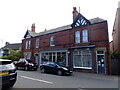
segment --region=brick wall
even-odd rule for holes
[[[106,48],[106,61],[104,62],[108,63],[109,57],[109,43],[107,23],[105,20],[104,22],[100,23],[87,26],[86,26],[79,28],[75,28],[68,30],[66,30],[62,31],[49,34],[39,36],[29,39],[24,39],[22,43],[23,43],[22,48],[23,49],[22,52],[32,52],[31,60],[32,58],[35,62],[35,59],[34,54],[37,52],[41,52],[39,51],[44,50],[56,48],[61,48],[79,46],[93,45],[95,45],[95,48]],[[83,30],[86,29],[88,30],[88,35],[89,37],[88,41],[90,42],[86,43],[82,43],[82,30]],[[80,39],[81,43],[80,44],[76,44],[75,41],[75,31],[80,31]],[[25,44],[26,40],[31,40],[31,42],[32,40],[31,45],[32,43],[31,48],[30,50],[26,50],[25,48]],[[53,36],[55,37],[55,46],[50,46],[50,37]],[[94,71],[97,72],[96,57],[96,52],[94,52]],[[71,49],[70,51],[69,49],[70,53],[68,56],[68,63],[71,67],[72,66],[71,61],[72,61],[71,58]],[[36,39],[40,38],[38,39],[40,39],[40,46],[37,50],[36,47]],[[79,68],[79,71],[91,72],[91,70],[80,70]],[[107,72],[108,74],[108,69],[109,65],[107,64]],[[77,70],[76,68],[75,70]]]

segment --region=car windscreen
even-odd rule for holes
[[[63,63],[56,62],[56,64],[59,64],[57,65],[64,67],[65,66],[67,66]]]
[[[11,61],[0,61],[0,65],[12,64],[11,63],[13,62]]]
[[[30,60],[26,60],[30,63],[32,63],[32,61]]]

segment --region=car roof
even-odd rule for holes
[[[11,61],[13,60],[5,59],[0,59],[0,61]]]

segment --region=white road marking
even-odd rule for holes
[[[20,77],[28,79],[37,81],[46,83],[51,84],[53,84],[53,82],[51,82],[43,80],[33,78],[25,76],[20,76]]]

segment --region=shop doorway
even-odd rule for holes
[[[105,74],[105,58],[104,51],[97,51],[97,61],[98,73],[101,74]]]

